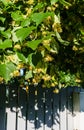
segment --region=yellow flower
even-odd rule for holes
[[[14,55],[9,55],[8,57],[7,55],[7,60],[10,61],[14,62],[15,58]]]
[[[48,11],[52,11],[52,9],[49,5],[47,8]]]
[[[59,89],[55,88],[53,91],[53,93],[59,93]]]
[[[51,87],[55,87],[55,83],[51,83]]]
[[[78,79],[77,77],[76,81],[77,83],[81,83],[81,79]]]
[[[62,29],[60,23],[58,23],[54,22],[52,26],[52,28],[56,33],[56,31],[60,33],[62,32]]]
[[[19,44],[15,44],[17,45],[14,45],[14,49],[21,50],[21,46]]]
[[[54,58],[52,57],[53,56],[47,55],[46,56],[44,59],[45,62],[50,62],[54,60]]]
[[[1,76],[0,78],[0,83],[4,82],[3,81],[3,78]]]
[[[27,14],[26,12],[26,16],[29,16],[31,14],[32,10],[32,8],[26,8]]]
[[[46,31],[42,31],[42,35],[45,36],[47,35],[47,32]]]
[[[26,92],[28,93],[29,88],[30,87],[26,86]]]
[[[24,68],[24,64],[18,64],[17,68],[19,69]]]
[[[72,48],[72,50],[77,51],[78,51],[78,48],[74,45]]]
[[[30,5],[32,5],[34,2],[34,0],[28,0],[27,4],[28,3]]]
[[[44,81],[48,81],[51,80],[51,76],[47,74],[42,77],[42,78]]]
[[[43,40],[43,45],[47,45],[50,44],[51,40],[52,39],[47,39],[49,40]]]
[[[41,68],[36,68],[35,70],[37,74],[38,72],[38,74],[44,71],[43,70],[42,68]]]
[[[14,77],[19,76],[20,76],[20,72],[17,70],[16,69],[13,73],[13,75]]]

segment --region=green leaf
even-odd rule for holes
[[[31,17],[31,19],[35,22],[36,22],[37,27],[43,20],[49,16],[53,16],[55,14],[53,12],[49,12],[43,13],[45,12],[42,12],[38,13],[33,13]]]
[[[10,38],[11,36],[11,31],[9,29],[5,31],[3,31],[2,30],[1,35],[2,33],[5,38]]]
[[[52,6],[54,4],[59,1],[57,0],[51,0],[51,2],[50,0]]]
[[[12,46],[12,40],[8,39],[6,39],[6,40],[0,43],[0,49],[2,49],[11,48]]]
[[[0,25],[0,31],[4,31],[5,29],[5,27],[1,27]]]
[[[12,12],[11,15],[11,17],[14,18],[12,19],[16,21],[20,21],[24,20],[23,16],[20,14],[19,13],[21,12],[17,11],[16,12]]]
[[[57,54],[59,50],[59,46],[58,42],[56,42],[53,38],[53,41],[50,47],[51,47],[51,48],[50,52],[55,53]]]
[[[27,44],[27,46],[31,48],[32,50],[36,50],[36,49],[41,42],[43,40],[36,40],[32,41],[29,41]]]
[[[63,40],[58,32],[56,30],[56,36],[58,41],[64,45],[66,45],[66,46],[70,44],[70,42]]]
[[[9,0],[1,0],[4,5],[7,6],[10,2],[7,1]]]
[[[20,61],[23,61],[21,62],[26,63],[26,57],[21,53],[17,52],[17,55]]]
[[[31,25],[30,24],[30,19],[29,18],[27,19],[23,19],[25,20],[21,22],[21,26],[24,27]]]
[[[32,66],[34,67],[35,66],[41,61],[42,57],[41,53],[37,52],[38,53],[32,53],[28,55],[28,63]]]
[[[65,82],[70,82],[71,77],[70,76],[68,73],[65,77]]]
[[[23,28],[19,29],[16,31],[16,35],[19,41],[20,39],[21,43],[31,32],[31,31],[35,29],[37,27],[32,26],[28,28]]]
[[[16,66],[12,63],[10,62],[6,64],[0,64],[0,76],[2,76],[5,80],[6,81],[10,80],[11,76],[11,74],[16,68]]]
[[[60,3],[64,5],[62,6],[71,6],[71,4],[70,3],[65,1],[66,0],[59,0]]]
[[[39,3],[34,7],[34,11],[35,11],[43,7],[44,5],[45,4],[41,2]]]
[[[83,36],[84,34],[84,30],[81,29],[80,31]]]
[[[4,23],[6,18],[2,17],[0,17],[0,22],[1,20],[3,24]]]
[[[32,62],[32,57],[33,53],[31,53],[29,54],[27,59],[29,64],[32,66],[34,66]]]
[[[27,72],[25,78],[26,80],[33,77],[32,71],[31,70]]]

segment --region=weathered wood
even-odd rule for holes
[[[17,128],[16,114],[17,98],[17,87],[13,86],[12,86],[8,89],[10,90],[9,93],[9,103],[6,109],[7,117],[7,126],[6,130],[16,130]]]
[[[44,130],[45,128],[45,96],[44,92],[45,94],[44,90],[45,89],[43,89],[39,86],[37,90],[37,104],[38,102],[37,106],[37,110],[35,111],[37,111],[37,115],[36,119],[37,125],[36,129],[39,130]]]
[[[66,104],[66,97],[67,99],[66,95],[66,91],[67,90],[63,89],[60,94],[60,98],[59,96],[60,100],[60,130],[67,130],[67,123],[66,120],[67,122],[67,118],[66,111],[67,113]]]
[[[53,121],[52,112],[53,112],[52,105],[53,100],[52,97],[52,90],[50,89],[46,89],[45,93],[46,91],[45,96],[45,100],[46,98],[45,105],[45,130],[52,130],[53,125]]]
[[[73,130],[73,89],[71,87],[67,89],[67,124],[68,130]]]
[[[75,86],[73,90],[72,88],[68,89],[62,89],[59,94],[54,94],[52,88],[41,88],[41,86],[36,87],[30,86],[29,85],[29,89],[28,94],[25,89],[20,88],[14,85],[15,86],[7,86],[7,91],[5,91],[5,87],[2,85],[0,88],[0,130],[77,130],[83,130],[84,114],[84,89],[75,88]],[[5,104],[6,97],[7,99],[6,103]],[[8,93],[9,91],[9,95]]]
[[[26,91],[25,90],[20,88],[19,90],[18,99],[18,130],[26,130]]]
[[[73,122],[74,124],[73,129],[76,130],[80,130],[80,113],[79,115],[80,107],[80,93],[79,92],[75,92],[74,94],[73,92]]]
[[[59,117],[60,119],[60,117],[59,113],[60,115],[59,110],[59,94],[53,93],[53,130],[59,130],[60,122]]]
[[[29,93],[29,97],[28,110],[27,123],[27,128],[28,126],[27,130],[35,130],[35,88],[31,86],[30,85]]]
[[[84,130],[84,91],[83,89],[81,93],[80,91],[80,130]]]
[[[5,102],[6,98],[5,93],[5,86],[4,85],[0,85],[0,130],[5,130],[6,119],[5,108]]]

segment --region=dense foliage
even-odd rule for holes
[[[68,1],[60,0],[0,0],[0,82],[6,82],[10,81],[12,82],[14,78],[16,78],[20,77],[20,71],[23,67],[25,71],[26,71],[24,77],[20,78],[21,87],[24,81],[28,81],[29,84],[36,84],[40,83],[44,86],[49,87],[59,86],[59,88],[69,86],[80,86],[84,81],[83,76],[84,78],[84,0],[66,0]]]

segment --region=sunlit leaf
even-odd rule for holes
[[[27,72],[25,76],[25,78],[26,80],[33,77],[32,71],[31,70]]]
[[[8,39],[6,39],[6,40],[0,43],[0,49],[2,49],[11,48],[12,46],[12,40]]]
[[[43,20],[49,16],[53,16],[55,14],[53,12],[49,12],[43,13],[45,12],[41,12],[39,13],[33,13],[31,17],[34,22],[36,22],[36,25],[39,25]]]
[[[21,22],[21,26],[24,27],[30,25],[30,19],[28,18],[29,19],[25,19]]]
[[[43,7],[45,3],[39,2],[41,3],[39,3],[34,7],[34,11],[39,9]]]
[[[2,76],[6,81],[10,80],[11,76],[11,74],[16,68],[16,66],[12,63],[10,62],[6,64],[0,64],[0,76]]]
[[[5,22],[5,18],[4,17],[0,17],[0,22],[1,20],[3,24]]]
[[[57,0],[51,0],[50,3],[51,1],[51,5],[56,3],[57,2],[59,1]]]
[[[32,31],[33,30],[36,28],[33,26],[32,26],[28,28],[22,28],[17,30],[16,33],[17,38],[21,41],[23,41]]]
[[[11,36],[11,30],[9,29],[5,31],[2,31],[1,34],[6,38],[10,38]]]
[[[56,32],[56,36],[59,42],[65,45],[69,45],[70,43],[70,42],[63,40],[58,32]]]
[[[17,52],[17,55],[20,61],[23,61],[21,62],[26,63],[26,57],[21,53]]]
[[[10,2],[11,1],[5,0],[1,0],[6,7]]]
[[[33,50],[35,50],[41,42],[43,40],[35,40],[33,41],[29,41],[27,44],[27,46],[31,48]]]
[[[68,2],[64,0],[59,0],[59,2],[65,6],[71,6],[71,3]]]
[[[22,15],[18,13],[20,12],[17,11],[16,12],[12,12],[11,15],[11,17],[14,18],[12,19],[16,21],[20,21],[24,20]]]

